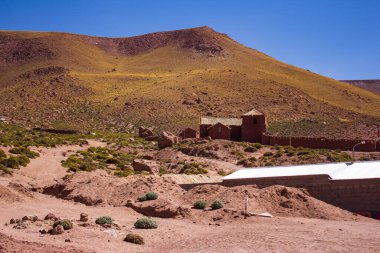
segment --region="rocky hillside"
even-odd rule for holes
[[[380,79],[374,79],[370,80],[342,80],[342,82],[344,82],[349,83],[367,90],[371,91],[375,93],[380,94]]]
[[[349,84],[336,81],[278,61],[253,49],[247,48],[228,37],[207,27],[190,29],[156,33],[126,38],[107,38],[61,33],[1,31],[0,36],[0,114],[25,125],[95,129],[124,129],[131,123],[135,125],[142,124],[175,131],[187,126],[197,127],[199,115],[228,116],[238,116],[253,107],[267,114],[270,132],[275,133],[337,137],[375,137],[374,124],[380,121],[380,96]]]

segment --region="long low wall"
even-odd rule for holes
[[[356,146],[355,150],[358,151],[369,152],[373,152],[377,151],[380,152],[380,142],[373,140],[366,140],[344,139],[330,139],[324,138],[302,137],[289,137],[266,135],[264,133],[263,138],[263,144],[275,146],[273,145],[280,145],[284,146],[289,145],[296,147],[300,147],[300,146],[308,148],[325,149],[331,149],[352,150],[353,146],[365,140],[365,144],[361,144]]]
[[[304,188],[314,197],[323,201],[350,211],[357,212],[363,212],[380,213],[380,178],[376,179],[344,180],[330,180],[328,175],[314,175],[312,176],[282,177],[272,178],[239,179],[231,180],[224,180],[222,185],[227,186],[233,186],[254,184],[261,188],[267,187],[273,185],[282,185],[291,187]]]

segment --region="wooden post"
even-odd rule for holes
[[[244,209],[245,209],[244,215],[244,219],[246,219],[248,215],[248,190],[246,190],[244,191],[245,195],[245,205]]]

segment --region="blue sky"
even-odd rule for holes
[[[143,34],[157,31],[172,30],[207,25],[220,32],[225,33],[242,44],[256,49],[282,61],[337,79],[365,79],[380,78],[380,0],[246,0],[181,0],[137,0],[133,1],[111,0],[36,0],[32,1],[0,0],[0,30],[59,31],[100,36],[124,37]]]

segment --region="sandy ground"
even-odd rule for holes
[[[148,230],[138,230],[133,227],[134,222],[142,215],[127,207],[99,206],[88,206],[71,201],[60,199],[36,192],[25,194],[10,188],[20,198],[0,198],[0,252],[34,252],[38,251],[53,252],[51,248],[58,252],[204,252],[376,252],[380,252],[380,222],[374,220],[350,221],[339,221],[290,217],[259,218],[251,217],[244,219],[214,221],[205,219],[179,218],[172,219],[154,218],[159,224],[158,229]],[[28,165],[15,173],[14,177],[0,177],[0,186],[5,187],[10,183],[32,184],[41,187],[55,182],[64,176],[66,169],[61,167],[60,162],[64,157],[63,152],[70,150],[76,151],[88,147],[71,146],[48,149],[41,149],[41,156]],[[43,235],[38,232],[41,228],[49,229],[52,225],[43,221],[30,224],[27,229],[14,229],[12,225],[6,225],[11,218],[20,218],[26,215],[35,215],[43,219],[47,213],[53,213],[62,218],[67,218],[74,221],[74,228],[61,235]],[[121,229],[105,228],[95,225],[94,220],[101,215],[108,215],[114,218]],[[144,237],[146,245],[134,245],[123,241],[124,235],[130,232],[136,233]],[[83,223],[78,220],[81,212],[89,213],[90,226],[82,227]],[[104,144],[95,142],[90,145],[102,145]],[[1,234],[10,236],[13,241]],[[64,242],[68,238],[72,242]]]

